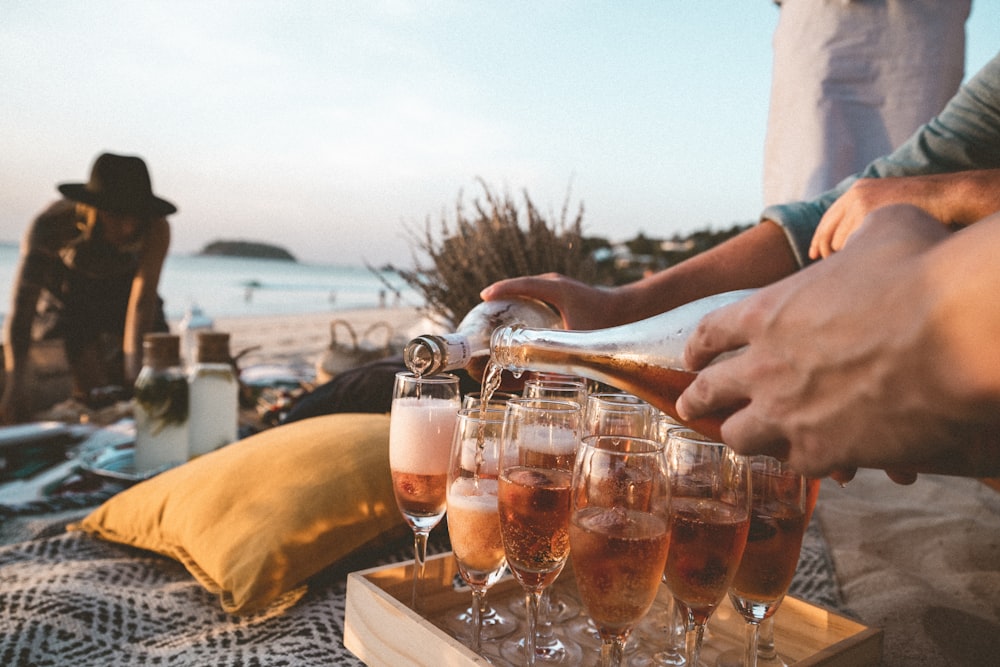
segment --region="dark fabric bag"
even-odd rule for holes
[[[407,370],[400,356],[393,356],[364,364],[339,374],[331,380],[319,386],[298,400],[281,423],[287,423],[316,416],[337,413],[386,413],[390,411],[395,373]],[[460,377],[460,389],[462,394],[481,390],[480,384],[464,370],[453,372]]]

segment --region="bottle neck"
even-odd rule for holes
[[[414,338],[405,346],[403,354],[405,364],[410,371],[419,376],[429,376],[447,371],[465,367],[476,351],[467,336],[457,333],[440,335],[424,335]]]

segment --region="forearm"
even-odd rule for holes
[[[157,301],[155,293],[147,295],[140,290],[140,294],[133,294],[126,319],[123,341],[124,369],[126,382],[134,382],[142,365],[143,343],[144,335],[152,330],[154,308],[156,307]]]
[[[968,225],[985,219],[1000,210],[1000,169],[978,170],[926,177],[930,183],[930,191],[939,193],[936,199],[932,196],[922,207],[943,223],[950,224]]]
[[[130,383],[135,380],[142,366],[142,348],[144,335],[152,330],[156,310],[159,306],[158,287],[160,275],[170,242],[170,228],[168,222],[163,218],[152,220],[140,262],[139,269],[133,281],[126,318],[123,344],[125,380]]]
[[[633,320],[647,318],[705,296],[733,290],[764,286],[789,275],[799,268],[784,230],[774,222],[764,221],[733,238],[663,271],[620,288],[622,311]]]
[[[38,300],[41,290],[25,278],[22,271],[15,282],[10,311],[4,325],[4,346],[5,368],[9,376],[23,380],[31,344],[31,332]]]

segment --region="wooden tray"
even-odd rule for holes
[[[467,608],[471,600],[471,592],[457,584],[456,569],[451,552],[428,558],[420,596],[420,614],[411,609],[413,561],[348,574],[344,637],[344,645],[368,665],[396,667],[403,665],[510,665],[498,653],[496,642],[484,642],[483,653],[489,657],[489,662],[469,649],[446,630],[448,620]],[[798,666],[855,667],[880,664],[883,631],[865,626],[835,613],[792,597],[786,597],[775,617],[775,642],[780,654],[791,664]],[[713,664],[719,652],[742,646],[745,626],[741,617],[728,602],[719,608],[710,622],[702,654],[704,664]],[[508,576],[491,589],[488,595],[492,605],[508,615],[513,615],[509,608],[523,596],[520,586]],[[567,566],[554,586],[559,595],[578,599],[571,566]],[[585,655],[596,654],[597,642],[584,648]],[[635,643],[643,641],[639,633],[634,634]],[[592,664],[594,659],[585,659],[585,663]]]

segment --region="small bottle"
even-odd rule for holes
[[[189,372],[189,458],[200,456],[237,440],[239,385],[230,354],[228,333],[203,331],[198,333],[196,362]]]
[[[192,303],[187,309],[179,325],[182,338],[182,347],[181,354],[184,364],[188,369],[196,363],[196,350],[197,336],[199,332],[212,330],[214,323],[210,317],[206,316],[200,307],[196,304]]]
[[[135,383],[135,407],[136,438],[134,458],[136,472],[142,475],[186,462],[188,453],[188,433],[189,399],[187,378],[180,363],[180,337],[175,335],[162,333],[145,334],[143,345],[144,364]]]
[[[499,327],[516,324],[527,327],[548,328],[561,328],[560,314],[542,301],[526,298],[508,299],[482,302],[468,312],[452,334],[425,334],[412,339],[405,347],[403,353],[404,363],[410,371],[417,375],[428,376],[459,368],[467,368],[474,379],[481,377],[489,358],[491,333]]]
[[[676,419],[675,401],[697,374],[685,370],[683,359],[685,343],[705,314],[744,298],[756,290],[740,290],[706,297],[653,317],[620,326],[589,331],[561,331],[519,326],[504,326],[493,333],[491,343],[491,360],[503,369],[518,374],[527,370],[575,374],[606,383],[642,398]],[[719,427],[725,415],[717,415],[692,422],[690,426],[709,437],[719,438]]]

